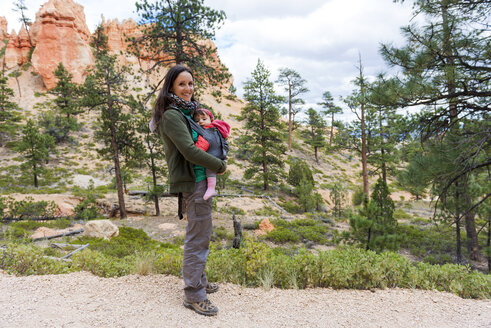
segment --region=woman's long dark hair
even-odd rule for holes
[[[172,67],[167,73],[164,79],[164,84],[156,100],[153,111],[153,122],[158,126],[162,118],[163,114],[169,107],[172,102],[170,95],[171,89],[178,75],[183,72],[187,72],[190,73],[194,81],[194,76],[191,70],[187,67],[183,65],[179,64]],[[190,101],[194,101],[194,93]]]

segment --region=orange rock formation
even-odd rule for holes
[[[73,76],[73,81],[77,83],[82,83],[86,75],[87,69],[94,64],[94,61],[89,43],[90,33],[86,24],[83,6],[77,4],[71,0],[50,0],[43,5],[36,16],[36,20],[32,28],[32,35],[36,42],[35,50],[32,55],[32,64],[35,71],[41,74],[46,88],[50,89],[56,86],[57,81],[54,74],[57,66],[61,62]]]

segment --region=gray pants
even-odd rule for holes
[[[197,184],[194,193],[183,193],[183,200],[187,214],[187,220],[186,233],[184,243],[184,247],[182,271],[185,286],[184,288],[185,300],[189,302],[200,302],[207,299],[206,290],[206,286],[208,282],[205,273],[205,267],[209,251],[209,246],[212,230],[212,219],[211,215],[212,203],[212,199],[202,200],[207,187],[207,183],[205,179]]]

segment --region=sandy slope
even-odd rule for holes
[[[270,290],[246,288],[229,284],[222,284],[219,292],[209,297],[220,309],[218,316],[210,318],[198,315],[182,306],[182,283],[179,278],[159,275],[147,276],[131,276],[107,279],[97,277],[87,273],[73,273],[68,275],[15,277],[0,274],[0,327],[213,327],[460,327],[491,327],[491,301],[465,300],[451,294],[428,291],[405,290],[399,289],[368,291],[322,289],[298,290]]]

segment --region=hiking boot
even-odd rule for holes
[[[209,294],[214,293],[218,291],[219,287],[217,283],[208,283],[206,287],[206,293]]]
[[[185,307],[193,310],[199,314],[207,316],[212,316],[217,315],[218,311],[218,308],[211,303],[208,299],[205,300],[200,302],[196,302],[192,303],[185,300],[183,304]]]

